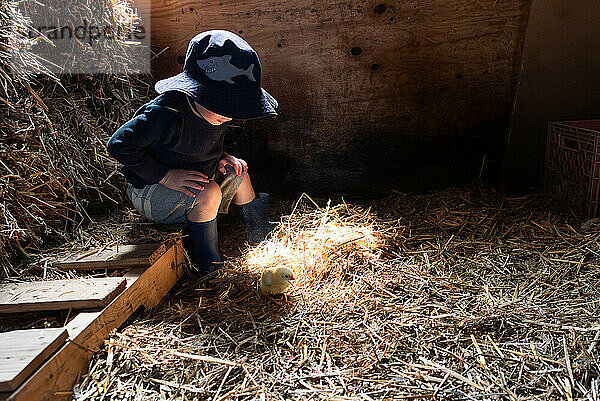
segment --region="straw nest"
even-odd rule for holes
[[[116,172],[118,167],[106,152],[104,144],[115,129],[130,117],[134,110],[150,98],[150,79],[146,76],[73,75],[69,76],[55,76],[44,67],[45,63],[27,50],[32,39],[15,35],[15,31],[27,32],[29,22],[18,10],[18,1],[1,0],[0,5],[0,134],[0,277],[20,275],[27,264],[27,257],[52,243],[63,242],[84,223],[88,223],[98,216],[104,215],[123,201],[122,176]],[[70,1],[56,6],[69,8],[70,14],[79,13],[83,18],[94,10],[86,8],[85,3],[78,2],[76,8]],[[11,68],[11,58],[13,54],[39,74],[34,76]],[[114,2],[114,23],[127,23],[123,15],[129,13],[121,0]],[[114,54],[123,54],[119,42],[114,41]],[[43,2],[26,2],[31,6],[44,6]],[[113,9],[104,8],[107,13]]]
[[[410,399],[553,399],[599,400],[600,286],[600,232],[592,227],[578,232],[575,218],[562,212],[543,197],[504,198],[498,194],[452,190],[422,195],[395,195],[373,204],[371,210],[345,203],[317,208],[304,201],[286,218],[270,240],[233,258],[230,236],[239,238],[238,230],[223,238],[231,258],[226,270],[197,281],[185,279],[160,306],[141,315],[111,336],[90,362],[89,371],[74,389],[74,399],[175,400],[329,399],[333,400]],[[289,264],[301,279],[285,297],[260,297],[255,282],[261,269],[274,264]]]

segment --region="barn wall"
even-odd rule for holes
[[[600,27],[598,23],[600,16],[600,3],[596,0],[579,0],[575,2],[567,0],[533,0],[523,54],[523,67],[520,75],[517,96],[505,158],[503,177],[503,185],[506,190],[521,192],[540,188],[543,180],[547,131],[547,125],[549,121],[600,119]]]
[[[486,158],[485,171],[495,171],[505,139],[529,8],[530,0],[430,0],[374,1],[364,0],[330,1],[210,1],[152,0],[152,42],[157,52],[169,47],[155,62],[156,79],[180,72],[188,41],[197,32],[213,28],[227,29],[240,34],[258,51],[263,69],[263,86],[279,100],[279,118],[245,123],[242,129],[234,130],[229,140],[233,150],[250,162],[261,185],[275,191],[292,195],[300,191],[369,193],[392,187],[402,190],[423,187],[445,186],[468,181],[479,173],[484,154]]]

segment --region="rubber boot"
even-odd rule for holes
[[[265,239],[274,228],[274,227],[269,221],[269,194],[265,193],[259,193],[257,198],[246,204],[237,206],[243,222],[246,226],[247,232],[247,240],[250,245],[256,245]]]
[[[218,243],[217,218],[206,222],[193,222],[188,220],[189,235],[191,246],[191,260],[197,267],[201,276],[217,270],[223,266],[223,259],[218,248]]]

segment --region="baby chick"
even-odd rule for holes
[[[290,281],[295,279],[291,268],[279,266],[280,267],[272,267],[264,270],[261,275],[260,289],[263,295],[282,294],[290,285]]]

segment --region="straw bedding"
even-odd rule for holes
[[[140,400],[362,399],[541,399],[599,399],[600,287],[598,231],[593,227],[581,232],[577,219],[556,209],[545,197],[506,198],[495,193],[450,190],[422,195],[398,194],[374,203],[370,209],[344,203],[318,208],[305,198],[291,214],[281,220],[279,229],[268,242],[235,256],[232,243],[239,243],[239,231],[226,233],[223,244],[229,258],[226,271],[198,280],[184,279],[158,308],[144,313],[111,336],[90,363],[90,371],[75,388],[75,400],[125,399]],[[285,297],[260,297],[255,284],[262,265],[288,263],[301,278]]]

